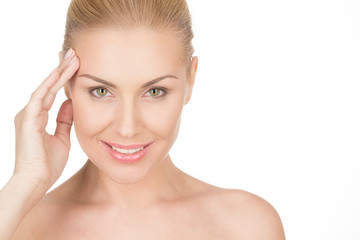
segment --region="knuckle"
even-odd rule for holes
[[[48,98],[52,99],[56,97],[57,93],[57,90],[51,89],[48,94]]]
[[[31,110],[31,105],[30,104],[28,105],[24,108],[23,113],[25,116],[29,116],[29,113],[30,115],[32,111]]]
[[[19,126],[18,125],[21,120],[20,121],[21,117],[21,112],[20,112],[15,116],[14,121],[15,126]]]
[[[37,99],[37,92],[36,91],[32,93],[30,97],[30,101]]]
[[[21,122],[24,116],[24,112],[26,108],[26,105],[22,110],[17,113],[14,118],[14,123],[17,125]]]

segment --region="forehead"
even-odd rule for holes
[[[132,78],[141,76],[147,78],[149,78],[166,73],[174,73],[186,68],[182,60],[182,46],[178,37],[174,33],[168,32],[159,32],[143,28],[137,28],[126,30],[111,28],[100,28],[98,29],[93,29],[81,32],[77,37],[74,46],[81,63],[79,73],[92,73],[109,79],[121,77],[127,77]]]

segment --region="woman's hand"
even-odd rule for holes
[[[48,120],[48,113],[53,103],[58,90],[75,74],[79,67],[79,61],[73,50],[69,50],[60,64],[40,86],[36,89],[27,105],[19,112],[15,118],[16,138],[16,158],[14,175],[0,192],[0,239],[10,239],[13,235],[18,225],[44,195],[49,188],[59,177],[65,166],[69,155],[70,145],[70,133],[72,122],[72,104],[70,99],[64,102],[59,111],[57,119],[57,127],[54,135],[51,135],[46,132],[46,127]]]
[[[57,127],[54,135],[51,135],[46,132],[46,128],[48,121],[48,112],[52,106],[58,91],[65,83],[71,79],[79,67],[79,61],[75,54],[74,50],[70,49],[61,63],[44,81],[33,93],[27,105],[19,112],[15,118],[16,138],[16,158],[14,175],[21,176],[28,179],[43,183],[49,188],[60,176],[65,166],[68,159],[70,147],[70,132],[72,124],[72,104],[70,99],[64,102],[59,111],[57,119]]]

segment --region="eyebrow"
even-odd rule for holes
[[[110,82],[97,77],[90,74],[82,74],[78,76],[81,77],[85,77],[97,82],[98,82],[116,89],[117,88],[116,85]],[[173,78],[178,79],[177,77],[170,74],[166,74],[166,75],[161,76],[150,81],[142,85],[142,88],[146,88],[157,83],[158,82],[167,78]]]

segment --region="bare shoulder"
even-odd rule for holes
[[[230,239],[254,239],[259,240],[263,239],[270,240],[280,240],[285,239],[282,223],[279,215],[272,205],[263,199],[255,195],[245,191],[240,190],[218,189],[212,195],[211,200],[213,207],[217,211],[217,215],[221,218],[226,227],[227,231],[230,235]]]
[[[217,187],[201,181],[197,179],[190,177],[191,180],[189,185],[196,186],[192,199],[195,199],[196,213],[201,213],[207,220],[207,224],[211,229],[215,230],[219,239],[223,239],[266,240],[285,240],[285,236],[283,226],[279,215],[273,206],[261,197],[245,191],[236,189],[226,189]]]

